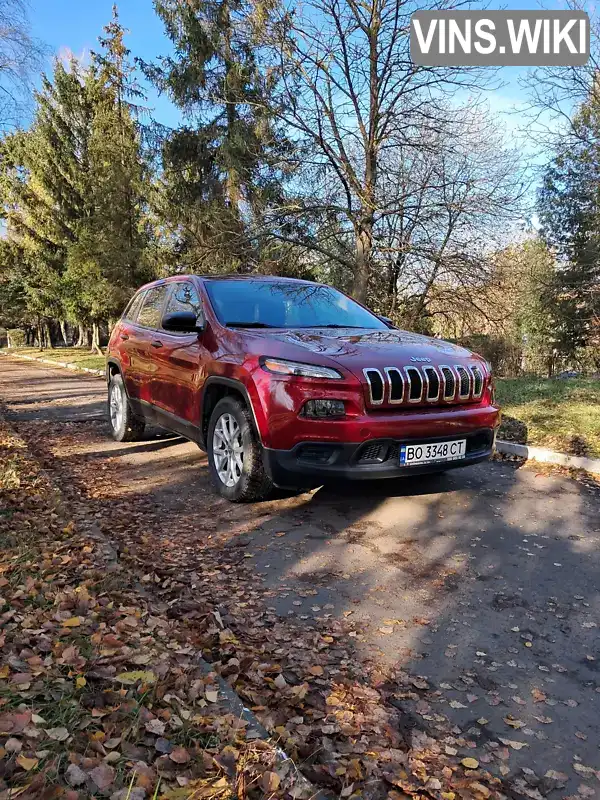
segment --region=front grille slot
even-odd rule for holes
[[[469,373],[466,368],[460,365],[454,365],[459,379],[459,399],[469,399],[471,388],[471,379]]]
[[[408,402],[413,403],[420,402],[423,394],[423,387],[424,383],[420,371],[415,367],[406,367],[405,372],[407,377],[409,389],[408,392]]]
[[[471,371],[473,378],[473,394],[474,398],[480,398],[483,392],[484,379],[482,372],[479,367],[475,366],[471,366]]]
[[[371,403],[374,405],[382,404],[384,399],[384,380],[382,375],[378,369],[365,369],[363,372],[367,380],[369,387]]]
[[[399,369],[394,367],[388,367],[385,370],[389,383],[389,402],[392,404],[397,404],[402,403],[404,396],[404,379]]]
[[[423,368],[427,383],[427,395],[426,397],[428,402],[434,402],[439,399],[440,389],[440,379],[435,368],[430,366],[428,366]]]
[[[456,380],[453,370],[448,366],[441,366],[440,370],[444,379],[444,389],[443,400],[450,401],[454,399],[456,392]]]

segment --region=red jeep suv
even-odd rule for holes
[[[146,421],[155,423],[192,440],[207,452],[212,479],[219,492],[230,501],[251,501],[265,497],[273,486],[306,489],[333,479],[393,478],[416,473],[440,471],[485,460],[492,455],[500,414],[495,402],[490,367],[483,358],[450,343],[395,329],[390,323],[330,286],[294,279],[257,276],[190,276],[173,276],[144,286],[136,293],[112,333],[107,356],[108,404],[112,435],[118,442],[141,439]]]

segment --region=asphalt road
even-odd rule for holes
[[[505,762],[513,775],[522,768],[532,784],[551,769],[569,777],[566,788],[548,793],[547,797],[600,797],[600,490],[557,474],[541,474],[513,463],[494,462],[454,471],[442,477],[413,478],[398,482],[336,486],[249,506],[231,506],[216,496],[209,483],[205,457],[194,444],[152,429],[142,443],[115,444],[103,422],[105,391],[103,380],[4,357],[0,358],[0,396],[20,429],[50,419],[57,426],[88,425],[89,441],[68,457],[74,459],[117,460],[123,491],[146,496],[161,510],[176,534],[178,517],[197,515],[199,537],[232,531],[264,579],[272,604],[281,615],[295,615],[309,626],[314,618],[326,614],[355,618],[362,632],[356,637],[360,657],[379,664],[399,664],[424,677],[438,690],[436,703],[414,703],[414,712],[434,729],[436,712],[450,717],[472,746],[473,754],[495,771]],[[551,780],[540,787],[547,793]]]

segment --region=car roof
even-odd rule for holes
[[[254,274],[243,275],[243,274],[200,275],[194,274],[176,274],[150,282],[141,287],[138,291],[171,282],[191,279],[195,278],[204,281],[252,281],[289,283],[293,283],[311,285],[321,285],[320,283],[296,278],[281,276]]]

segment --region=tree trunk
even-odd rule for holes
[[[100,346],[100,331],[99,326],[97,322],[93,322],[92,327],[92,340],[91,349],[99,355],[103,356],[104,354]]]
[[[79,322],[78,325],[79,332],[78,336],[77,347],[89,346],[90,342],[89,330],[83,323]]]
[[[366,303],[368,286],[372,245],[373,222],[372,219],[363,221],[358,231],[356,241],[356,250],[353,287],[352,294],[355,299],[362,303]]]
[[[45,347],[52,350],[54,346],[52,338],[52,334],[50,325],[48,321],[44,321],[43,325],[44,339],[45,343]]]
[[[223,7],[224,23],[225,89],[226,111],[227,127],[226,136],[230,149],[228,156],[231,160],[231,152],[234,148],[236,132],[237,108],[232,90],[232,85],[236,80],[236,73],[231,42],[231,25],[229,8],[226,2]],[[240,177],[235,165],[230,162],[227,169],[226,184],[226,196],[229,204],[236,217],[239,209],[240,195]]]
[[[64,320],[60,320],[60,322],[59,322],[62,339],[65,346],[66,348],[68,345],[66,329],[66,325]]]

